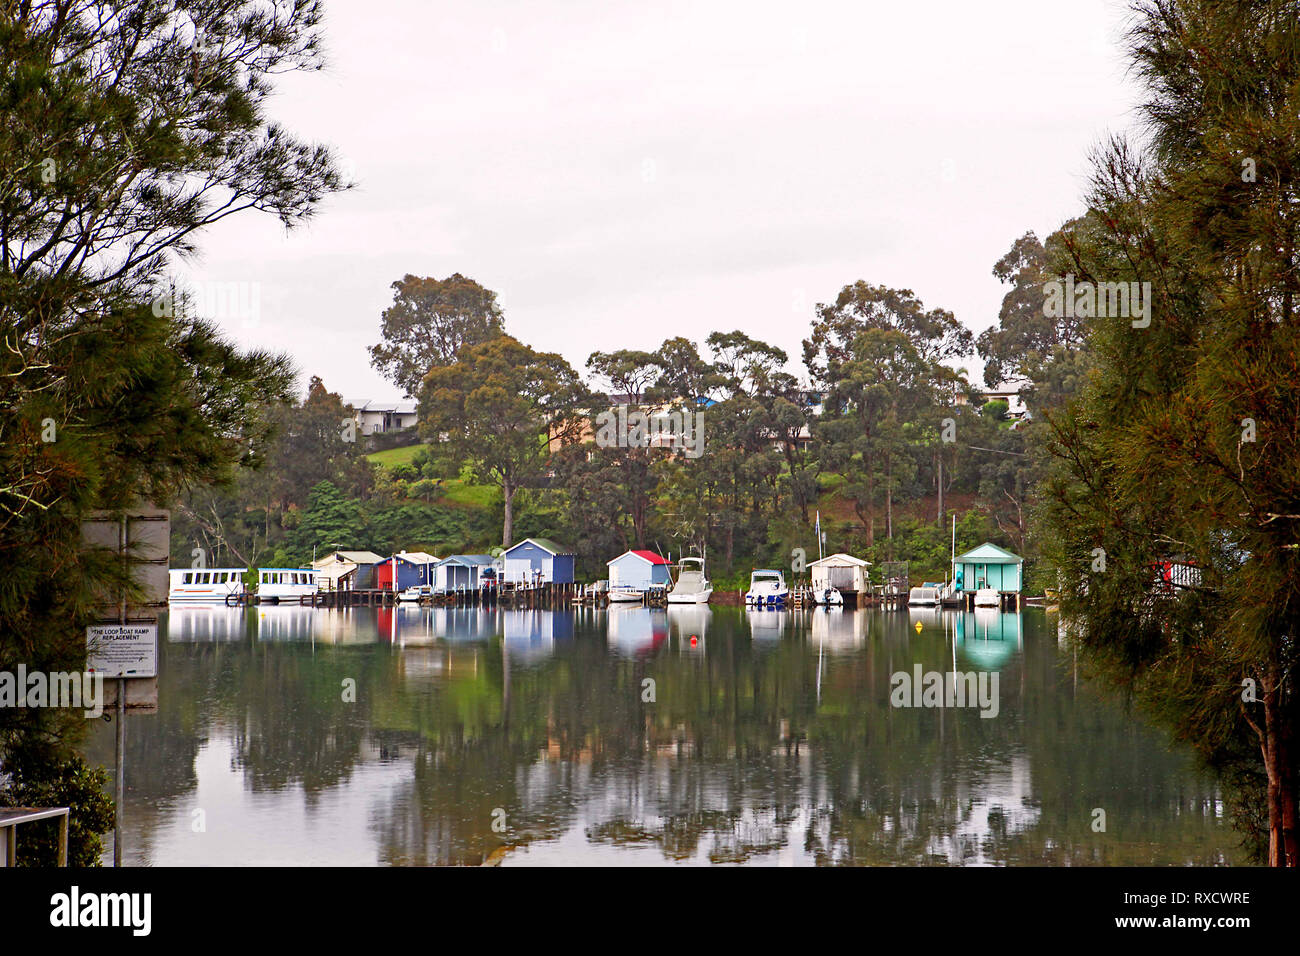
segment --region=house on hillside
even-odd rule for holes
[[[412,427],[418,423],[417,402],[411,398],[385,402],[366,399],[347,401],[354,411],[354,418],[362,435],[380,434]]]
[[[545,538],[528,538],[505,550],[502,556],[504,563],[504,581],[534,584],[572,584],[575,579],[575,556],[571,550]]]

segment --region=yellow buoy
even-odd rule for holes
[[[919,634],[922,629],[922,622],[918,620],[915,624],[915,629]]]

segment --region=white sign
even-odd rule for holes
[[[102,673],[106,678],[131,677],[157,677],[157,623],[140,623],[135,624],[90,625],[86,630],[89,672]]]

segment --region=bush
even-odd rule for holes
[[[109,775],[101,768],[89,768],[81,757],[74,757],[55,768],[43,779],[30,779],[20,771],[16,773],[8,788],[0,793],[0,802],[7,806],[50,807],[69,806],[68,865],[72,867],[99,867],[103,847],[102,834],[113,828],[114,820],[114,805],[107,793]],[[18,866],[57,866],[58,819],[21,825],[18,831]]]

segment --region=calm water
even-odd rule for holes
[[[180,607],[160,624],[160,713],[128,718],[124,860],[131,865],[734,863],[775,864],[1210,864],[1242,862],[1215,784],[1194,771],[1190,757],[1079,676],[1057,637],[1056,618],[1034,608],[1018,614],[911,611],[750,612],[729,607],[541,611]],[[983,719],[978,708],[891,707],[891,674],[921,670],[998,673],[997,716]],[[89,749],[92,760],[112,766],[113,725],[99,722]],[[1105,832],[1093,832],[1094,808],[1105,810]]]

